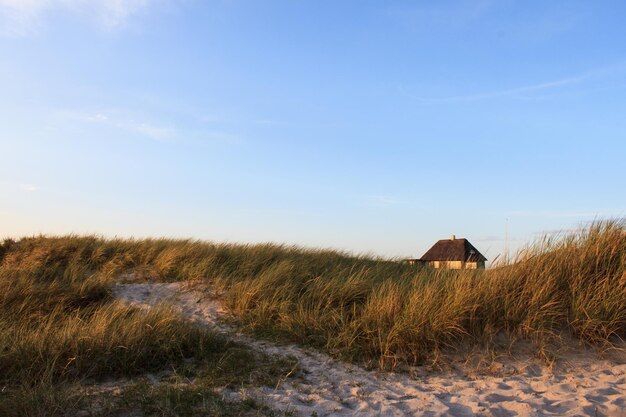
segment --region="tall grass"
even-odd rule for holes
[[[138,376],[148,372],[164,371],[189,373],[189,367],[193,366],[192,376],[201,381],[203,386],[192,388],[204,392],[203,398],[211,398],[213,408],[220,406],[225,415],[241,406],[227,404],[210,391],[215,386],[250,384],[275,384],[280,377],[291,370],[292,365],[263,356],[186,321],[171,309],[164,307],[145,311],[119,303],[111,297],[112,274],[100,260],[106,259],[106,243],[95,239],[62,238],[50,240],[39,238],[5,242],[0,246],[0,416],[41,416],[68,415],[79,410],[91,410],[91,406],[80,394],[80,383],[106,379]],[[145,408],[138,399],[132,406]]]
[[[239,318],[244,327],[254,331],[321,348],[347,360],[367,360],[384,367],[392,367],[400,363],[421,363],[442,351],[471,346],[493,347],[504,336],[509,340],[522,339],[532,341],[540,352],[547,353],[562,346],[561,336],[573,336],[584,342],[605,348],[626,335],[626,239],[623,220],[597,223],[579,232],[554,239],[545,239],[521,251],[515,260],[484,271],[445,271],[414,267],[389,260],[353,256],[335,251],[306,249],[277,245],[231,245],[185,240],[109,240],[93,237],[34,237],[6,243],[0,253],[3,268],[9,268],[16,274],[35,276],[42,282],[61,273],[67,275],[67,281],[86,286],[82,296],[90,298],[89,284],[75,278],[87,273],[95,279],[110,280],[130,270],[145,278],[165,281],[203,279],[224,290],[226,304]]]
[[[381,367],[394,366],[399,362],[415,364],[431,358],[441,351],[476,345],[491,347],[503,334],[508,340],[527,339],[534,343],[538,352],[547,356],[560,347],[564,336],[574,336],[584,342],[605,347],[626,336],[626,236],[622,222],[609,222],[596,224],[578,233],[555,240],[546,239],[522,251],[514,262],[483,271],[436,271],[425,269],[401,269],[386,263],[346,266],[312,276],[299,265],[283,260],[253,278],[232,282],[227,295],[228,306],[242,318],[244,324],[259,331],[279,331],[302,343],[317,345],[346,358],[376,360]]]
[[[206,355],[215,350],[222,350],[226,342],[178,318],[176,314],[164,308],[146,312],[111,301],[106,280],[99,276],[88,277],[81,281],[73,282],[74,277],[55,279],[43,282],[26,275],[1,268],[0,273],[0,383],[10,383],[16,381],[46,382],[88,377],[94,379],[113,376],[129,376],[162,369],[164,364],[182,363],[186,357]]]

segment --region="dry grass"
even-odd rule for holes
[[[601,348],[610,348],[615,341],[626,337],[626,236],[622,222],[598,223],[581,232],[555,240],[546,239],[522,251],[514,262],[484,271],[437,271],[399,267],[382,262],[366,265],[359,262],[313,275],[305,268],[288,260],[278,262],[255,277],[230,281],[227,294],[228,304],[242,319],[247,327],[261,331],[281,332],[293,340],[319,346],[350,360],[365,359],[378,362],[381,367],[393,367],[399,363],[417,364],[437,357],[439,352],[478,345],[495,349],[495,341],[525,339],[533,342],[537,352],[549,360],[562,346],[561,336],[568,335]]]
[[[166,372],[186,375],[197,382],[192,385],[171,390],[172,399],[156,408],[156,402],[149,408],[145,396],[162,388],[152,387],[150,392],[142,393],[135,389],[124,393],[122,402],[112,396],[108,411],[142,409],[146,415],[178,415],[177,408],[194,414],[200,406],[209,405],[213,415],[239,415],[250,407],[224,402],[211,390],[215,387],[265,384],[273,385],[285,374],[293,370],[293,364],[266,357],[190,323],[168,308],[161,308],[144,311],[117,302],[110,297],[111,278],[98,263],[100,255],[95,244],[92,258],[86,258],[80,243],[94,244],[95,240],[70,238],[49,241],[49,245],[42,245],[43,240],[15,243],[8,241],[1,246],[0,281],[0,416],[67,416],[82,410],[98,414],[93,405],[95,400],[82,394],[82,385],[110,379],[135,377],[151,372]],[[182,404],[187,392],[202,393],[202,404]]]
[[[205,279],[224,291],[227,306],[238,315],[244,327],[259,333],[321,348],[347,360],[365,360],[389,369],[401,363],[415,364],[436,358],[440,352],[471,346],[496,347],[496,340],[528,340],[534,343],[537,352],[548,358],[562,346],[561,335],[572,336],[602,349],[611,347],[614,341],[626,335],[626,238],[623,221],[597,223],[583,231],[556,239],[545,239],[519,253],[515,261],[484,271],[438,271],[413,267],[388,260],[357,257],[329,250],[312,250],[276,245],[230,245],[178,240],[107,240],[94,237],[34,237],[3,245],[2,269],[9,269],[19,283],[19,276],[35,277],[39,283],[61,275],[82,295],[67,301],[73,306],[100,296],[99,280],[107,281],[130,269],[147,278],[167,281]],[[88,333],[93,322],[80,331]]]

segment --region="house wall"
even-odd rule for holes
[[[432,267],[436,269],[485,269],[485,262],[474,262],[452,261],[432,261],[428,263]]]
[[[485,262],[483,261],[479,262],[467,262],[465,268],[466,269],[485,269]]]
[[[433,261],[429,263],[433,268],[440,269],[463,269],[464,265],[464,262],[460,261]]]

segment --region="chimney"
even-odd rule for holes
[[[455,235],[453,234],[452,233],[450,240],[454,241],[455,239]]]

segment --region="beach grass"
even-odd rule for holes
[[[112,275],[103,272],[95,259],[87,259],[80,251],[85,240],[72,238],[54,240],[50,245],[40,245],[27,239],[18,243],[7,241],[2,244],[0,271],[0,416],[67,416],[86,412],[90,415],[113,415],[119,411],[143,410],[144,415],[183,415],[206,408],[213,415],[245,415],[252,405],[227,402],[214,392],[213,388],[274,385],[286,374],[293,371],[293,364],[286,360],[270,358],[183,319],[175,310],[166,306],[145,310],[120,303],[112,297]],[[132,385],[116,395],[92,395],[83,388],[111,381],[129,381],[150,375],[185,375],[190,382],[186,385],[162,383],[141,390]],[[165,402],[146,401],[160,391],[169,393]],[[182,404],[190,394],[202,401]],[[272,413],[259,406],[259,415],[268,415]]]
[[[6,241],[0,248],[4,311],[21,311],[20,321],[37,330],[43,340],[52,317],[81,317],[70,325],[61,320],[64,336],[54,335],[60,343],[74,346],[65,353],[81,349],[80,335],[89,335],[97,329],[109,329],[104,338],[112,344],[87,349],[99,355],[117,346],[133,346],[114,360],[136,364],[137,373],[149,370],[156,357],[168,359],[209,349],[210,343],[187,325],[164,321],[161,311],[140,315],[107,300],[110,283],[131,270],[138,279],[165,281],[201,280],[223,293],[225,305],[235,314],[242,328],[260,335],[319,348],[345,360],[363,362],[389,369],[401,364],[420,364],[438,357],[441,353],[476,347],[490,349],[520,340],[531,342],[537,353],[549,360],[572,338],[603,350],[610,349],[626,335],[626,237],[623,220],[597,222],[576,232],[540,240],[520,251],[514,258],[486,270],[445,271],[407,265],[396,260],[352,255],[337,251],[270,244],[250,245],[224,244],[190,240],[152,239],[106,239],[93,236],[34,237]],[[89,371],[91,376],[112,372],[97,360],[86,363],[77,359],[68,364],[73,355],[45,352],[59,358],[52,369],[37,367],[43,376]],[[145,340],[130,337],[148,324],[164,330]],[[22,336],[3,330],[4,340],[19,340]],[[56,300],[55,290],[63,294],[63,306],[45,300]],[[99,314],[82,304],[101,305]],[[20,352],[32,349],[20,341]],[[14,369],[29,369],[25,361]],[[35,312],[30,311],[35,304],[43,306]]]

